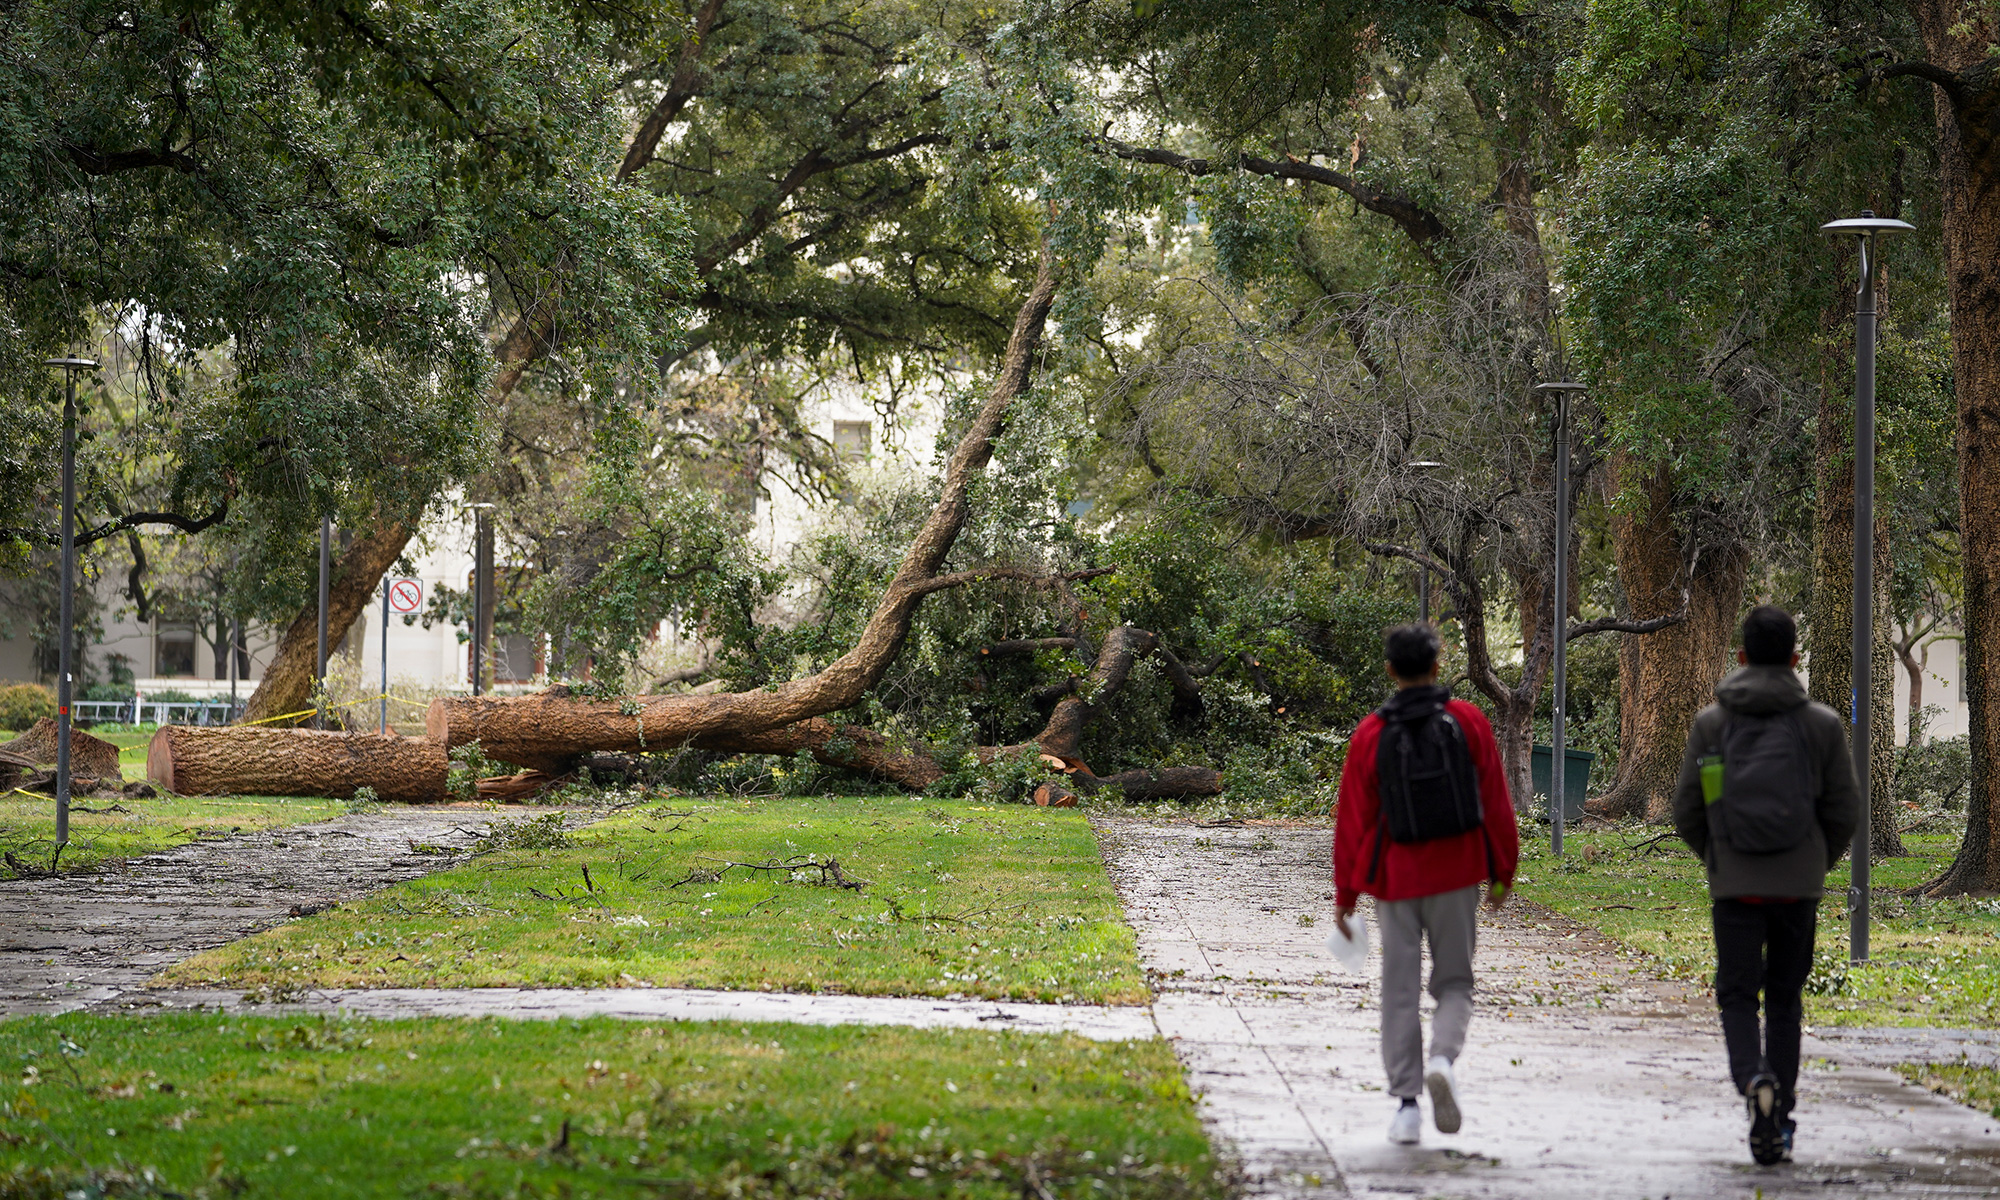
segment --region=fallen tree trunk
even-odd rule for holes
[[[168,726],[160,729],[148,746],[148,778],[171,792],[189,795],[306,795],[348,798],[365,785],[383,800],[435,804],[446,799],[447,757],[443,746],[428,739],[407,739],[398,735],[269,728]]]

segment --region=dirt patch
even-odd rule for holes
[[[0,882],[0,1014],[63,1012],[111,999],[172,962],[308,913],[459,862],[494,818],[490,811],[457,807],[397,808],[343,816],[335,820],[187,844],[99,873]]]

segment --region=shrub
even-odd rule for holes
[[[1905,747],[1898,751],[1894,782],[1897,800],[1921,808],[1940,807],[1956,811],[1964,809],[1969,788],[1970,776],[1969,740],[1965,735],[1953,738],[1932,740],[1918,747]]]
[[[45,717],[54,718],[56,709],[55,700],[51,692],[41,685],[24,683],[0,688],[0,729],[17,731],[29,728],[38,720]]]

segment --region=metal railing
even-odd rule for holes
[[[226,699],[197,701],[159,701],[135,697],[130,699],[107,701],[76,700],[72,704],[73,718],[80,723],[120,722],[134,724],[145,723],[212,726],[229,724],[241,715],[245,706],[243,701],[232,702]]]

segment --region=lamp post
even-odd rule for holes
[[[470,656],[472,695],[483,695],[483,656],[486,633],[484,615],[491,588],[492,552],[487,512],[496,506],[481,501],[467,506],[473,511],[475,552],[471,621],[471,652]]]
[[[1420,575],[1419,594],[1421,623],[1427,626],[1431,623],[1431,600],[1430,577],[1428,561],[1420,564]],[[1422,472],[1427,472],[1444,468],[1447,464],[1432,460],[1417,460],[1404,464],[1407,470]]]
[[[1566,781],[1566,634],[1568,601],[1569,485],[1570,447],[1569,424],[1572,398],[1587,389],[1583,384],[1568,382],[1549,382],[1536,385],[1533,390],[1554,396],[1556,404],[1555,441],[1555,521],[1554,573],[1552,734],[1550,784],[1551,851],[1559,858],[1563,852]]]
[[[60,473],[61,499],[60,532],[60,572],[57,731],[57,756],[55,857],[59,857],[68,839],[69,807],[71,787],[70,757],[73,691],[73,647],[75,555],[75,450],[76,438],[75,373],[79,370],[95,370],[100,364],[95,360],[65,357],[46,360],[43,365],[64,370],[65,380]]]
[[[1830,221],[1820,228],[1825,233],[1856,236],[1861,268],[1855,319],[1854,489],[1851,684],[1852,753],[1857,784],[1865,812],[1853,840],[1849,894],[1851,962],[1860,964],[1869,960],[1871,795],[1870,758],[1872,720],[1871,663],[1872,648],[1876,318],[1874,237],[1915,229],[1909,223],[1863,210],[1858,217]]]

